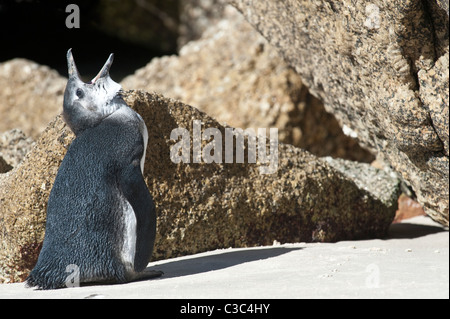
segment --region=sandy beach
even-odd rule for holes
[[[148,267],[155,270],[162,270],[165,274],[158,279],[115,285],[88,286],[48,291],[40,291],[25,287],[23,283],[0,285],[0,298],[449,298],[449,232],[426,217],[420,216],[392,225],[387,239],[380,239],[357,241],[345,241],[334,243],[306,243],[276,244],[272,246],[236,249],[223,249],[150,263]]]

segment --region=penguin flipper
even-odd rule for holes
[[[139,161],[133,161],[132,164],[128,165],[122,172],[119,179],[119,184],[123,194],[132,207],[136,218],[136,241],[134,263],[134,269],[136,272],[140,272],[144,270],[150,260],[156,235],[156,217],[155,206],[152,198],[142,175]]]

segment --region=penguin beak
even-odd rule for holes
[[[112,52],[104,65],[100,71],[91,81],[92,84],[96,82],[98,79],[103,78],[109,76],[109,70],[111,66],[113,61],[114,55]]]
[[[68,70],[69,78],[75,77],[81,80],[81,78],[76,66],[72,53],[72,49],[69,49],[67,53],[67,58]]]

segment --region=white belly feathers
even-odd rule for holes
[[[136,219],[134,211],[130,203],[122,196],[123,221],[124,229],[124,238],[123,245],[121,253],[121,257],[128,272],[129,271],[134,271],[134,262],[136,250]]]
[[[134,272],[134,261],[136,252],[137,222],[136,218],[135,213],[131,205],[124,196],[121,196],[121,206],[123,214],[124,236],[123,246],[121,253],[121,257],[126,267],[127,271]],[[148,131],[144,121],[140,115],[136,113],[132,113],[126,108],[122,109],[124,110],[119,110],[116,115],[123,116],[137,116],[139,121],[139,130],[143,138],[144,149],[142,157],[140,162],[140,166],[142,174],[144,173],[144,167],[146,152],[148,141]],[[120,114],[123,112],[124,114]]]

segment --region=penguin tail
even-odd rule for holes
[[[39,273],[33,269],[32,271],[26,279],[25,282],[27,288],[34,288],[38,290],[46,290],[62,288],[64,287],[64,281],[60,281],[52,279],[50,279],[51,277],[47,275]]]

